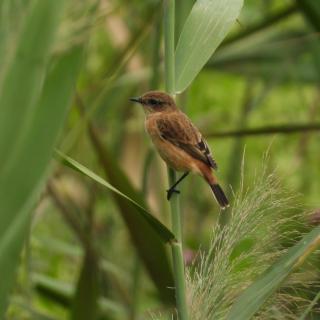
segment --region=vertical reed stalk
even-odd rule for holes
[[[171,216],[172,230],[177,240],[171,244],[172,252],[174,277],[175,281],[175,290],[177,311],[179,320],[187,320],[188,318],[186,300],[185,277],[184,262],[183,258],[182,245],[181,216],[179,198],[178,194],[173,194],[170,200]],[[165,61],[165,83],[166,91],[171,94],[175,94],[175,65],[174,50],[175,42],[174,38],[175,28],[175,0],[164,0],[164,27]],[[176,180],[176,172],[168,167],[168,172],[169,186],[173,185]]]

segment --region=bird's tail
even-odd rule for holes
[[[202,166],[201,165],[200,170],[203,176],[210,186],[212,190],[214,196],[218,204],[220,205],[221,209],[225,209],[229,206],[229,202],[223,190],[219,184],[218,183],[211,170],[212,169],[207,166]]]
[[[225,208],[229,207],[229,202],[223,190],[219,184],[213,183],[215,184],[210,184],[210,186],[213,192],[215,198],[219,205],[220,205],[221,209],[225,209]]]

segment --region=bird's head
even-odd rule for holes
[[[175,110],[176,108],[175,102],[171,96],[163,92],[157,91],[151,91],[144,94],[140,97],[138,97],[130,98],[130,101],[136,102],[142,105],[144,109],[147,114],[158,112],[162,112],[171,111]]]

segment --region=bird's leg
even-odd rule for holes
[[[189,173],[190,172],[186,172],[170,187],[167,191],[167,200],[171,200],[170,199],[173,193],[180,193],[180,191],[175,189],[175,188]]]

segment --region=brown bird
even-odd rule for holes
[[[155,91],[150,91],[139,97],[129,99],[142,105],[146,114],[145,127],[160,155],[167,165],[177,171],[181,171],[185,172],[180,179],[177,180],[174,185],[167,190],[168,201],[174,192],[179,193],[175,188],[190,172],[200,174],[209,184],[216,200],[222,209],[224,209],[229,206],[229,202],[212,171],[212,169],[217,169],[217,164],[213,158],[208,145],[197,128],[192,123],[190,119],[176,106],[175,102],[171,96],[163,92]]]

